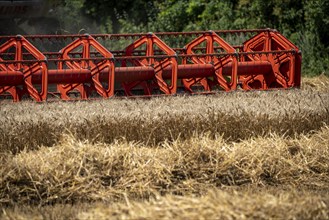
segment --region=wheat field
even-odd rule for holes
[[[37,103],[29,101],[14,103],[5,101],[0,104],[0,210],[0,219],[210,219],[329,219],[329,78],[323,75],[315,78],[305,78],[301,89],[271,91],[231,92],[220,92],[214,95],[162,97],[149,99],[136,99],[116,98],[107,100]]]

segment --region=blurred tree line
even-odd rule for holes
[[[51,13],[58,21],[57,33],[78,33],[83,31],[91,33],[108,33],[174,31],[210,30],[229,29],[275,28],[297,45],[303,51],[303,74],[317,74],[322,73],[329,74],[329,0],[211,0],[91,0],[49,0],[48,4],[52,7]]]

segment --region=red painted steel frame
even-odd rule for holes
[[[22,36],[18,35],[18,36],[11,38],[6,42],[0,46],[0,54],[14,47],[15,53],[15,63],[10,63],[9,65],[5,65],[0,63],[0,67],[1,71],[19,71],[23,77],[24,81],[21,85],[22,85],[24,90],[27,90],[31,97],[37,101],[41,101],[46,100],[47,96],[48,82],[47,66],[45,62],[46,61],[46,57],[28,41]],[[0,88],[0,94],[4,92],[9,92],[12,96],[15,101],[19,101],[21,94],[24,91],[15,86],[6,85]],[[32,77],[35,72],[41,70],[42,79],[41,84],[41,92],[37,91],[35,87],[32,82]],[[34,59],[27,65],[23,61],[23,51],[29,52]],[[0,56],[0,61],[5,61],[1,58]]]
[[[244,43],[244,48],[242,49],[246,52],[263,52],[278,51],[287,49],[294,50],[290,53],[272,54],[270,53],[263,57],[262,53],[251,55],[246,56],[245,59],[240,59],[247,61],[259,61],[266,60],[270,61],[273,69],[273,74],[242,75],[240,77],[243,87],[243,89],[247,90],[254,89],[261,89],[265,90],[271,88],[281,87],[285,88],[294,87],[300,87],[301,71],[301,54],[298,48],[289,41],[278,32],[271,32],[267,31],[258,34]]]
[[[258,30],[214,31],[196,32],[181,32],[133,34],[93,35],[56,35],[0,36],[0,41],[4,43],[0,47],[0,94],[8,93],[12,96],[14,101],[19,101],[25,93],[37,101],[45,101],[49,92],[47,88],[56,88],[63,100],[69,100],[71,92],[78,92],[81,99],[87,99],[94,91],[102,97],[107,98],[112,97],[120,85],[126,96],[136,95],[137,90],[142,90],[145,95],[153,95],[161,92],[168,95],[175,94],[179,86],[183,86],[186,91],[192,93],[202,88],[207,92],[217,88],[227,91],[235,90],[239,83],[244,90],[258,89],[263,90],[278,88],[284,88],[299,87],[301,80],[301,54],[298,48],[275,30],[266,29]],[[36,39],[47,39],[52,41],[62,39],[73,39],[70,43],[58,52],[48,51],[40,52],[32,42]],[[98,38],[109,40],[130,38],[135,40],[122,51],[109,50],[99,42]],[[171,36],[197,36],[182,48],[170,48],[162,38]],[[241,45],[231,45],[223,39],[221,35],[234,34],[251,34],[256,34]]]
[[[105,98],[110,97],[114,95],[114,65],[113,60],[105,59],[97,63],[94,62],[94,60],[87,60],[91,57],[90,54],[92,47],[104,58],[113,58],[112,52],[110,52],[92,37],[89,35],[84,35],[77,39],[67,46],[61,51],[61,59],[66,61],[58,62],[58,70],[62,70],[66,67],[70,69],[75,70],[78,72],[86,69],[90,70],[93,86],[96,90],[98,94]],[[69,100],[68,93],[74,89],[78,90],[81,95],[82,99],[88,99],[88,94],[87,90],[91,89],[82,83],[72,83],[70,84],[60,84],[56,87],[61,94],[61,98],[65,100]],[[70,53],[75,50],[80,48],[82,52],[82,59],[87,59],[80,62],[76,61],[71,61]],[[99,78],[99,74],[103,69],[107,69],[108,81],[107,79],[108,88],[104,88]]]
[[[215,54],[214,48],[216,43],[227,53],[232,53],[219,58],[219,57],[209,55],[204,57],[198,57],[196,56],[191,58],[193,63],[198,64],[202,64],[211,63],[214,65],[216,78],[217,83],[226,91],[235,90],[237,85],[237,64],[238,60],[234,53],[235,53],[235,49],[221,38],[217,34],[211,31],[202,35],[191,42],[186,46],[186,54],[192,55],[196,53],[194,53],[194,48],[199,45],[205,42],[206,44],[206,54]],[[183,79],[183,83],[185,87],[188,91],[192,92],[191,86],[197,84],[199,81],[206,91],[210,91],[209,80],[205,76],[200,78]],[[227,65],[227,64],[231,64],[232,68],[231,74],[231,78],[230,82],[225,78],[222,71],[223,67]],[[186,60],[183,61],[186,63]]]
[[[176,54],[174,50],[168,46],[156,36],[152,33],[148,33],[140,38],[136,41],[127,47],[125,51],[126,51],[125,56],[132,57],[135,50],[143,45],[147,46],[146,47],[146,56],[150,58],[145,58],[137,60],[133,63],[137,66],[142,66],[146,67],[151,66],[154,68],[154,74],[156,82],[162,92],[166,94],[175,94],[177,89],[177,65]],[[127,95],[132,95],[131,90],[142,83],[146,95],[151,95],[151,89],[149,85],[144,81],[136,80],[135,82],[129,83],[122,83],[123,86]],[[156,46],[168,56],[168,57],[161,60],[157,60],[153,58],[154,54],[154,47]],[[165,81],[162,76],[164,68],[171,66],[171,84],[169,85]],[[123,66],[126,66],[126,62],[123,62]]]

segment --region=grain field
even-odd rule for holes
[[[305,78],[301,89],[271,91],[229,92],[220,92],[214,95],[162,97],[149,99],[135,99],[117,98],[106,100],[38,103],[27,101],[16,103],[5,101],[0,103],[0,203],[0,219],[226,219],[329,219],[329,80],[325,75],[314,78]]]

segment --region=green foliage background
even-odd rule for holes
[[[53,14],[59,21],[59,28],[61,31],[56,30],[56,33],[61,32],[77,33],[83,30],[90,33],[117,33],[138,32],[208,30],[229,29],[275,28],[297,45],[302,50],[303,58],[303,74],[311,75],[315,75],[323,73],[329,76],[329,0],[211,0],[119,0],[49,0],[49,4],[53,7]]]

